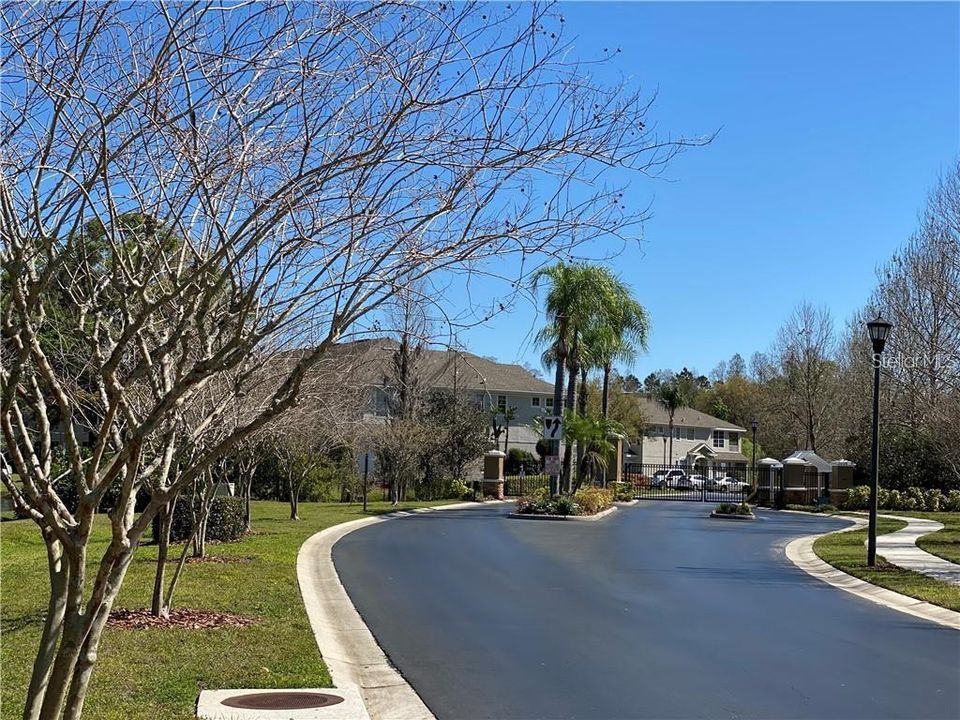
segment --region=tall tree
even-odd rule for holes
[[[599,237],[632,239],[644,213],[624,208],[621,188],[605,182],[605,168],[655,170],[687,143],[656,137],[647,99],[626,86],[603,87],[576,62],[559,17],[545,5],[401,4],[374,2],[357,8],[335,3],[237,4],[93,3],[4,5],[4,75],[4,163],[0,192],[3,297],[0,425],[5,445],[0,475],[15,505],[36,523],[47,547],[50,597],[23,716],[80,718],[106,620],[142,537],[157,512],[245,438],[296,404],[304,376],[344,336],[364,323],[399,289],[441,271],[472,271],[487,258],[570,257],[580,243]],[[171,475],[180,438],[222,421],[230,407],[215,409],[194,429],[171,422],[178,408],[222,372],[297,349],[256,413]],[[49,328],[51,303],[61,305],[60,319],[74,324],[85,383],[40,340]],[[75,512],[68,509],[51,481],[53,427],[63,430],[70,483],[81,499]],[[97,561],[89,555],[94,511],[107,491],[118,493],[108,543]],[[103,271],[76,259],[88,242],[79,230],[94,218],[105,228]],[[152,221],[136,231],[116,220],[130,211],[162,222],[184,242],[173,248]],[[154,491],[146,510],[136,513],[134,499],[149,480]],[[526,284],[526,270],[519,260],[508,283]],[[264,382],[253,364],[240,386]],[[92,450],[86,458],[80,442],[88,433]],[[548,177],[547,197],[532,190]]]
[[[673,376],[662,377],[656,387],[654,397],[659,404],[665,409],[668,415],[669,455],[668,464],[673,465],[674,416],[677,410],[688,404],[688,386]]]

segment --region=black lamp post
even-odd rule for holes
[[[876,560],[876,549],[879,463],[879,393],[881,358],[886,341],[893,326],[878,315],[876,319],[866,323],[873,350],[872,362],[874,369],[872,441],[871,462],[870,494],[867,565],[873,567]]]
[[[758,483],[756,475],[756,435],[759,424],[755,418],[751,421],[752,439],[752,485],[758,487]]]

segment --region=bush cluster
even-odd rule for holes
[[[946,495],[939,489],[924,489],[917,487],[911,487],[903,491],[878,488],[878,508],[885,510],[923,511],[937,512],[942,511],[960,511],[960,490],[950,490]],[[870,492],[869,486],[862,485],[851,488],[843,505],[845,510],[865,510],[869,508]]]
[[[579,509],[572,497],[562,495],[555,498],[550,498],[548,488],[538,488],[528,495],[517,498],[517,512],[523,514],[568,515],[578,514]]]
[[[630,501],[634,499],[636,492],[634,485],[629,482],[621,481],[610,484],[616,501]]]
[[[229,542],[239,540],[244,534],[246,529],[245,520],[245,504],[243,498],[226,496],[218,496],[213,499],[208,516],[206,540],[210,541]],[[182,498],[176,505],[171,523],[170,542],[182,542],[189,539],[193,533],[193,519],[189,499]],[[154,522],[154,539],[158,534],[158,524]],[[195,512],[199,515],[199,504]]]
[[[743,515],[750,515],[751,513],[749,506],[744,503],[721,503],[715,508],[715,512],[720,514]]]
[[[580,507],[582,514],[591,515],[601,512],[612,506],[614,501],[614,494],[612,490],[595,487],[587,487],[577,491],[574,497],[576,504]]]
[[[615,500],[612,490],[591,487],[579,490],[574,496],[562,495],[551,499],[546,488],[539,489],[528,495],[517,499],[517,512],[523,514],[570,515],[592,515],[603,511],[611,506]]]
[[[510,475],[518,475],[522,466],[527,474],[539,473],[541,468],[541,463],[532,453],[518,448],[510,448],[505,461],[505,474]]]

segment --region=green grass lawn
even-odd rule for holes
[[[254,534],[237,543],[207,545],[209,555],[237,558],[239,562],[187,564],[174,601],[174,606],[228,611],[258,619],[251,627],[208,630],[136,630],[106,629],[85,709],[84,716],[101,720],[161,720],[194,718],[196,696],[203,688],[330,686],[330,678],[315,643],[301,599],[296,573],[296,553],[305,539],[324,528],[364,516],[360,504],[300,504],[301,522],[290,522],[287,503],[254,502]],[[2,633],[0,695],[0,719],[19,718],[46,606],[47,586],[45,550],[36,527],[30,520],[0,523],[0,629]],[[115,608],[149,608],[157,547],[142,545],[128,573]],[[109,530],[106,517],[100,517],[90,548],[93,561],[106,546]],[[370,515],[393,510],[387,502],[370,503]],[[406,503],[402,507],[433,505],[438,503]]]
[[[866,565],[866,547],[867,529],[829,535],[815,541],[814,550],[820,558],[849,574],[885,588],[960,612],[960,588],[923,575],[899,568],[878,557],[876,566],[871,568]],[[894,533],[907,525],[901,521],[878,518],[878,534]],[[956,513],[936,513],[937,519],[941,516]]]

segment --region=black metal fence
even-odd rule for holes
[[[538,489],[545,488],[549,490],[550,484],[548,475],[544,474],[529,474],[524,476],[516,475],[509,475],[505,476],[504,490],[504,495],[517,497],[529,495]]]
[[[713,466],[663,465],[628,463],[625,467],[624,480],[633,484],[636,498],[710,502],[740,502],[750,495],[753,485],[748,467],[743,465]]]

